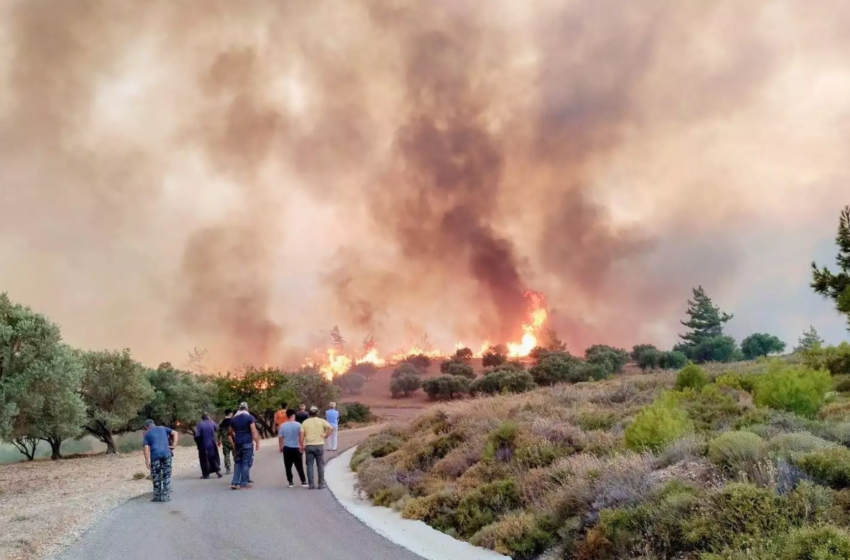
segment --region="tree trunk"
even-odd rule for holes
[[[12,443],[20,452],[26,456],[29,461],[34,460],[35,452],[40,440],[26,436],[25,437],[13,439]]]
[[[107,454],[117,454],[117,450],[115,444],[113,436],[112,431],[107,428],[104,432],[101,437],[101,441],[107,445]]]
[[[62,439],[55,437],[49,437],[45,439],[51,447],[51,460],[57,460],[62,458],[61,453],[61,447]]]

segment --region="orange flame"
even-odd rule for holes
[[[414,343],[410,348],[400,350],[385,357],[380,356],[377,347],[370,345],[367,352],[363,356],[356,358],[333,348],[328,349],[325,356],[319,353],[319,370],[330,380],[345,373],[354,365],[360,363],[370,363],[379,367],[400,362],[409,355],[423,354],[433,359],[440,359],[449,357],[455,352],[444,352],[438,349],[425,349]],[[545,295],[539,292],[528,291],[524,295],[529,301],[529,311],[528,322],[521,324],[523,334],[520,341],[507,343],[509,357],[516,358],[527,356],[538,343],[538,336],[548,317],[545,305]],[[488,340],[484,340],[479,350],[473,352],[473,357],[480,358],[490,347],[492,343]],[[455,346],[455,350],[468,347],[459,341]],[[304,364],[312,366],[315,362],[309,359]]]

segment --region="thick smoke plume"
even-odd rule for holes
[[[145,361],[176,360],[190,347],[206,347],[220,364],[273,362],[303,356],[336,323],[351,341],[371,332],[387,350],[426,333],[439,343],[516,340],[526,314],[525,289],[546,291],[554,325],[574,349],[593,342],[671,344],[690,287],[700,283],[739,318],[750,301],[760,302],[743,324],[764,330],[782,323],[787,339],[815,320],[798,288],[806,285],[807,264],[833,232],[830,224],[848,194],[845,152],[850,101],[848,9],[842,2],[757,4],[606,0],[475,1],[275,0],[176,2],[6,0],[0,10],[0,288],[57,319],[70,342],[88,347],[131,346]]]

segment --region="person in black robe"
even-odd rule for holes
[[[220,457],[217,444],[216,435],[218,430],[218,426],[215,422],[211,420],[207,414],[203,414],[201,422],[196,426],[194,436],[195,441],[198,448],[199,458],[202,474],[202,478],[207,479],[211,473],[215,473],[219,478],[223,477],[220,471]]]

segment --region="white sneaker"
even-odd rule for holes
[[[289,488],[293,488],[294,486],[294,484],[293,483],[289,483],[288,486]]]

